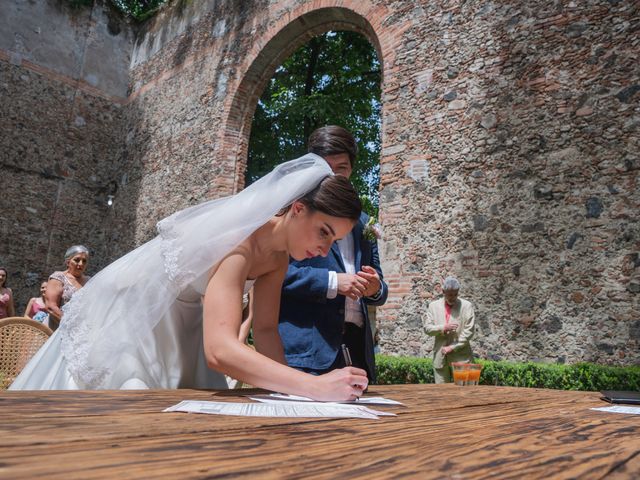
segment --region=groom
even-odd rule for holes
[[[366,370],[370,382],[374,382],[376,377],[372,333],[366,305],[380,306],[386,302],[388,289],[382,278],[377,242],[365,239],[363,232],[369,217],[364,212],[350,234],[333,244],[327,257],[316,257],[301,261],[291,261],[283,285],[279,329],[288,365],[307,372],[319,374],[345,366],[340,346],[344,343],[349,349],[353,366]],[[357,152],[357,145],[351,133],[339,126],[325,126],[314,131],[309,138],[309,152],[322,156],[330,166],[335,174],[350,178]]]

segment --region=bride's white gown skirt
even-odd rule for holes
[[[202,332],[202,307],[197,297],[187,301],[177,300],[146,340],[121,350],[107,384],[99,386],[108,389],[148,389],[202,388],[219,389],[228,388],[224,375],[208,368],[204,356]],[[67,362],[61,351],[61,340],[58,329],[31,360],[12,384],[9,390],[63,390],[83,388],[75,382],[67,366]]]

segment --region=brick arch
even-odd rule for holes
[[[363,34],[376,49],[383,72],[391,52],[388,43],[389,35],[380,36],[376,33],[383,30],[380,22],[386,17],[386,7],[373,7],[365,1],[359,0],[351,2],[338,2],[332,1],[314,2],[315,9],[309,4],[301,7],[278,20],[260,37],[256,40],[252,49],[247,55],[247,60],[239,70],[243,72],[225,105],[226,121],[221,131],[218,144],[222,162],[235,166],[234,171],[233,191],[236,192],[244,187],[244,172],[247,165],[248,145],[253,116],[258,100],[276,69],[280,65],[298,48],[316,36],[331,30],[350,30]]]

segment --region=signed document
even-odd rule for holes
[[[271,403],[244,403],[185,400],[164,410],[164,412],[179,412],[256,417],[274,417],[291,418],[295,417],[314,418],[348,418],[377,419],[383,415],[395,415],[385,412],[376,411],[364,406],[331,403],[283,401]]]
[[[306,397],[291,395],[276,393],[260,395],[250,395],[247,397],[260,402],[271,403],[280,401],[311,402],[317,403],[338,404],[369,405],[404,405],[400,402],[382,397],[361,397],[357,400],[340,402],[318,402],[312,399]]]

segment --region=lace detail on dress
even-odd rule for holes
[[[169,280],[178,287],[178,291],[182,291],[196,276],[193,272],[183,270],[179,268],[179,258],[183,248],[177,245],[178,234],[175,232],[174,223],[171,216],[157,223],[157,230],[160,236],[161,244],[160,248],[163,258],[164,268]]]
[[[95,389],[99,387],[109,372],[106,368],[93,368],[88,365],[89,349],[93,342],[90,336],[89,322],[83,321],[80,314],[81,306],[85,291],[80,288],[69,302],[62,307],[63,319],[58,330],[61,340],[61,350],[68,364],[68,368],[75,381],[84,388]]]
[[[63,288],[62,297],[62,303],[63,305],[70,301],[72,297],[78,289],[75,285],[73,285],[63,271],[56,271],[49,276],[49,279],[54,279],[58,281],[62,284]]]

